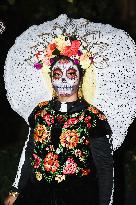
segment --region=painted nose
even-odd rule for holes
[[[66,82],[66,79],[64,78],[62,78],[62,82]]]

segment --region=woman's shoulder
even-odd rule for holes
[[[106,121],[107,119],[106,115],[99,109],[95,106],[91,104],[88,103],[88,105],[87,109],[89,113],[95,115],[99,120]]]
[[[39,102],[36,107],[42,108],[48,105],[49,103],[49,101],[41,101],[43,102]]]
[[[47,105],[48,107],[49,101],[42,101],[38,103],[34,108],[28,118],[29,124],[31,126],[32,126],[36,116],[40,114],[42,114],[42,113],[45,107],[46,109]]]
[[[110,125],[106,116],[103,111],[102,111],[95,106],[91,104],[88,104],[87,111],[88,109],[88,116],[90,113],[91,117],[93,115],[96,121],[96,126],[95,126],[93,130],[92,128],[92,132],[94,135],[95,136],[100,137],[98,136],[111,135],[112,133],[112,131]]]

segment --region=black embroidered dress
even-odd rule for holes
[[[84,99],[78,100],[68,103],[68,112],[66,113],[59,111],[61,102],[54,100],[41,103],[34,109],[29,118],[29,120],[31,131],[25,154],[25,160],[21,170],[20,178],[18,184],[18,188],[12,187],[12,190],[20,192],[18,197],[14,204],[17,205],[80,205],[109,205],[111,199],[113,184],[113,162],[111,144],[106,135],[111,136],[111,129],[103,113],[93,106],[88,104]]]

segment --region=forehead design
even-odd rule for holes
[[[59,68],[63,71],[66,70],[66,72],[69,68],[73,68],[77,70],[78,70],[77,66],[70,60],[64,59],[60,59],[62,60],[57,61],[53,67],[52,70],[57,69],[55,68]]]

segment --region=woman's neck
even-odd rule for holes
[[[58,99],[60,102],[72,102],[77,100],[78,99],[77,94],[77,93],[72,94],[74,95],[68,96],[60,96],[59,94]]]

